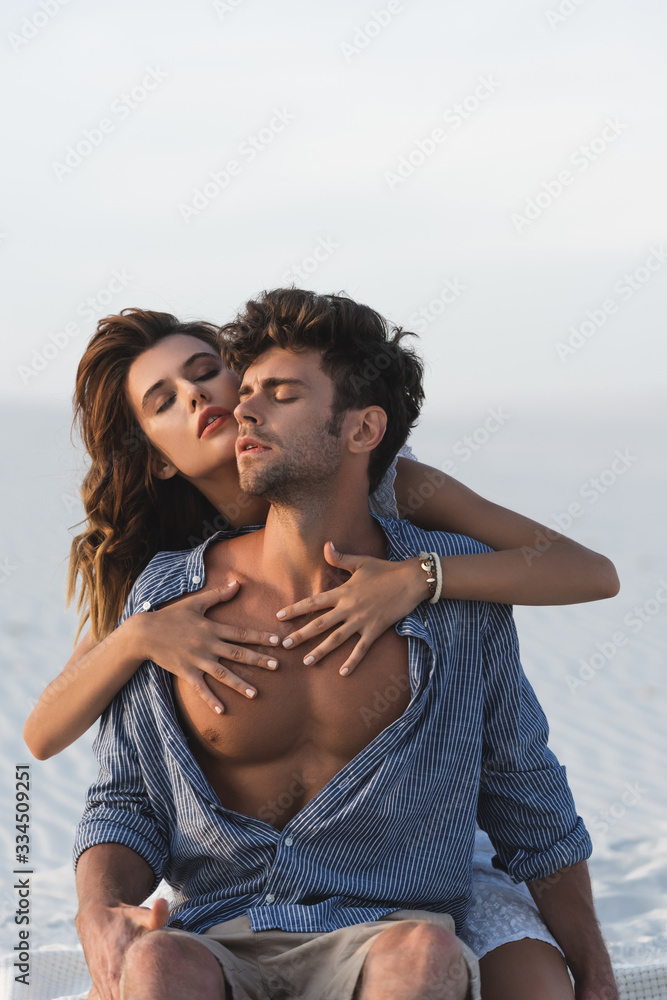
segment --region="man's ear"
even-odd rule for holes
[[[157,478],[164,480],[170,479],[178,473],[176,466],[158,454],[152,454],[150,461],[152,474]]]
[[[372,451],[379,445],[385,434],[387,423],[387,414],[380,406],[372,406],[364,409],[353,411],[354,419],[348,438],[348,449],[354,453],[367,453]]]

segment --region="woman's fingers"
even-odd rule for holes
[[[178,676],[182,677],[190,686],[194,691],[210,708],[218,714],[223,714],[225,710],[224,705],[214,694],[208,685],[206,679],[204,672],[193,667],[189,667],[179,671]]]
[[[347,624],[337,630],[315,649],[304,660],[304,664],[311,664],[321,659],[344,642],[359,630],[357,626]],[[375,640],[382,633],[376,632],[361,635],[351,653],[340,667],[338,672],[343,676],[347,676],[358,666]]]
[[[303,642],[317,637],[330,628],[338,624],[343,620],[344,616],[337,608],[308,623],[298,630],[290,634],[283,640],[282,645],[286,648],[291,648],[295,647]]]
[[[277,617],[282,620],[287,620],[335,605],[339,596],[340,588],[334,588],[304,599],[277,612]],[[361,567],[370,557],[340,553],[336,550],[332,542],[326,542],[324,548],[324,555],[327,562],[331,565],[342,569],[351,574]]]
[[[303,661],[305,665],[311,665],[319,661],[338,647],[358,631],[358,626],[354,623],[346,622],[336,629],[321,643],[306,656]]]
[[[207,677],[212,677],[229,688],[236,691],[244,697],[249,699],[256,698],[258,691],[254,686],[237,675],[224,664],[211,662],[203,664],[203,669],[191,667],[180,670],[178,675],[183,677],[201,699],[214,711],[218,714],[223,714],[225,710],[224,705],[211,689],[207,681]]]
[[[333,541],[328,541],[324,547],[324,556],[326,561],[331,565],[335,567],[340,568],[351,574],[361,567],[368,557],[361,555],[352,555],[339,552],[335,547]]]
[[[257,689],[251,684],[236,675],[225,664],[212,662],[205,665],[205,670],[207,675],[216,679],[216,680],[247,698],[254,698],[257,694]],[[205,677],[202,682],[208,687]]]
[[[339,669],[339,674],[346,676],[351,674],[365,656],[375,638],[368,640],[363,637],[361,637],[355,646],[351,654]]]
[[[216,587],[206,590],[202,590],[191,593],[183,597],[180,602],[181,606],[188,603],[193,606],[202,614],[211,607],[230,600],[238,593],[239,585],[238,581],[235,580],[227,585]]]
[[[249,665],[262,667],[271,670],[277,669],[278,665],[278,660],[274,657],[270,655],[261,654],[250,648],[243,645],[237,645],[224,642],[219,642],[213,652],[216,658]]]
[[[320,610],[327,607],[332,607],[337,601],[339,587],[335,589],[316,594],[304,599],[277,612],[276,616],[282,620],[287,620]]]
[[[211,630],[223,643],[227,642],[269,646],[276,646],[280,644],[280,639],[278,635],[273,633],[215,622],[211,624]],[[245,660],[242,662],[256,662],[253,660]]]

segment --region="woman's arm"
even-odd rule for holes
[[[443,472],[412,460],[399,458],[394,486],[399,513],[423,529],[462,534],[475,538],[497,551],[442,558],[443,585],[441,597],[509,604],[550,605],[577,603],[612,597],[619,591],[619,581],[611,560],[524,516],[486,500]],[[323,552],[327,562],[352,574],[349,580],[338,587],[295,603],[277,613],[284,620],[332,608],[283,640],[293,647],[338,626],[304,658],[305,665],[316,663],[355,633],[361,637],[339,672],[346,675],[355,669],[377,637],[428,597],[427,581],[418,557],[397,562],[339,553],[328,542]]]
[[[443,562],[443,597],[525,605],[555,605],[579,603],[613,597],[618,593],[620,584],[613,563],[605,557],[531,519],[488,501],[445,473],[409,459],[398,458],[395,490],[399,513],[424,530],[452,532],[472,537],[495,549],[492,553],[447,557]]]
[[[26,744],[35,758],[46,759],[60,752],[81,736],[99,717],[118,692],[145,660],[152,660],[170,672],[185,679],[219,715],[225,708],[207,685],[205,677],[209,674],[246,697],[254,697],[257,691],[219,662],[220,658],[273,669],[277,668],[277,660],[240,645],[240,641],[257,645],[277,645],[279,638],[257,630],[244,630],[214,622],[203,615],[210,606],[232,599],[238,591],[238,583],[227,587],[200,591],[158,610],[132,615],[98,644],[92,642],[89,631],[80,642],[60,674],[45,688],[25,724],[23,733]]]

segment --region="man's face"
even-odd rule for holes
[[[239,391],[240,401],[234,412],[240,428],[236,448],[240,484],[243,491],[279,503],[291,503],[300,498],[312,498],[334,483],[343,459],[341,429],[345,423],[345,413],[335,420],[332,416],[334,385],[320,367],[321,354],[316,350],[293,351],[274,347],[262,354],[246,371]]]

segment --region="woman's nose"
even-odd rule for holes
[[[191,400],[194,409],[197,405],[201,400],[210,400],[210,395],[206,389],[200,386],[192,385],[189,390]]]

